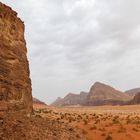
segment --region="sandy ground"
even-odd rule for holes
[[[44,107],[35,107],[35,114],[40,115],[43,117],[48,118],[51,120],[56,120],[66,124],[70,126],[79,131],[80,130],[82,134],[84,134],[88,140],[140,140],[140,105],[135,105],[131,106],[107,106],[87,107],[48,107],[50,106]]]
[[[69,126],[68,125],[56,120],[51,120],[46,117],[43,118],[39,115],[33,115],[30,117],[25,116],[23,113],[19,114],[14,113],[12,114],[4,113],[6,114],[0,113],[0,140],[78,140],[78,139],[82,140],[86,140],[86,138],[85,137],[81,135],[81,133]]]

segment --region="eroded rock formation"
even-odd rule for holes
[[[68,93],[70,94],[68,94],[63,98],[58,97],[56,100],[57,101],[55,101],[50,105],[55,106],[64,106],[79,105],[85,105],[88,93],[86,92],[80,92],[80,94]]]
[[[26,44],[24,37],[24,25],[22,21],[17,17],[17,13],[14,11],[9,7],[1,3],[0,4],[0,112],[5,112],[5,111],[9,112],[22,111],[27,113],[29,115],[32,110],[32,104],[31,85],[31,81],[29,77],[29,67],[27,58],[26,53],[27,53]]]
[[[126,102],[131,100],[133,98],[128,95],[120,91],[119,91],[112,87],[108,85],[98,82],[96,82],[91,88],[89,92],[87,103],[89,105],[113,105],[124,104]]]
[[[130,96],[122,92],[117,90],[110,86],[99,82],[97,82],[91,87],[89,92],[81,92],[80,94],[76,94],[70,93],[63,98],[59,98],[50,105],[55,106],[66,106],[77,105],[88,106],[109,105],[122,105],[129,104],[133,97]]]

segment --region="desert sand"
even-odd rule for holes
[[[52,120],[56,120],[68,125],[85,135],[88,140],[139,140],[140,136],[140,105],[131,105],[127,106],[107,106],[87,107],[78,107],[74,106],[68,107],[48,107],[50,106],[42,107],[34,107],[35,115],[39,115],[44,118],[48,118]]]

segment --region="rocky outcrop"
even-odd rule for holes
[[[50,105],[55,106],[65,106],[80,105],[84,105],[88,94],[85,92],[80,92],[80,94],[76,94],[72,93],[67,94],[64,98],[60,98],[60,97],[55,100],[57,101],[55,101]]]
[[[124,92],[129,95],[134,97],[139,91],[140,93],[140,88],[133,88],[135,89],[131,89]]]
[[[91,88],[88,95],[87,101],[87,105],[110,105],[108,104],[113,105],[122,104],[127,101],[129,101],[133,98],[129,96],[122,92],[115,89],[108,85],[98,82],[96,82]]]
[[[26,44],[24,37],[24,25],[22,21],[17,17],[17,13],[14,11],[9,7],[1,3],[0,4],[0,112],[18,112],[22,111],[28,114],[30,114],[32,110],[32,104],[31,85],[31,81],[29,77],[29,67],[27,58],[26,53],[27,53]]]

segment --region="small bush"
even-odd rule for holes
[[[87,125],[88,123],[89,122],[85,119],[82,121],[84,121],[84,125]]]
[[[138,132],[139,130],[135,128],[132,128],[133,131]]]
[[[85,134],[83,135],[87,134],[87,130],[86,132],[83,128],[82,130],[82,134]]]
[[[105,140],[112,140],[112,137],[109,135],[108,135]]]
[[[96,130],[97,128],[95,125],[91,127],[90,126],[90,130]]]
[[[106,136],[106,134],[104,133],[102,133],[101,136]]]

